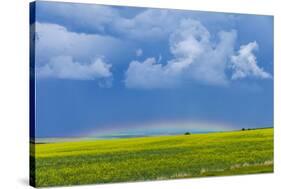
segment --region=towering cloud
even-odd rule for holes
[[[263,68],[261,68],[257,65],[257,61],[255,56],[253,52],[256,50],[258,50],[258,46],[257,42],[251,42],[250,44],[244,45],[241,46],[237,54],[238,55],[233,55],[231,58],[233,73],[232,78],[233,80],[240,79],[247,77],[253,77],[265,79],[271,78],[271,75],[263,70]]]

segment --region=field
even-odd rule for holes
[[[90,141],[50,143],[48,144],[35,144],[35,162],[36,170],[32,174],[36,174],[35,181],[37,187],[64,185],[104,183],[131,181],[157,180],[183,178],[209,176],[262,173],[273,172],[273,129],[260,129],[254,130],[201,134],[149,137]]]

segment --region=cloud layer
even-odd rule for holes
[[[151,41],[160,40],[167,38],[177,25],[179,20],[186,18],[198,19],[211,26],[219,23],[225,26],[233,25],[233,20],[237,19],[233,15],[218,13],[212,13],[211,18],[208,12],[202,12],[186,11],[163,9],[152,9],[154,8],[147,9],[143,8],[123,7],[122,8],[113,6],[77,4],[51,3],[41,2],[37,7],[38,13],[37,18],[44,22],[50,22],[65,26],[70,31],[80,33],[98,33],[102,35],[120,36],[123,38],[127,38],[135,40],[147,40]]]
[[[127,67],[121,66],[125,71],[125,87],[130,88],[141,88],[145,89],[156,88],[167,88],[185,85],[190,82],[195,82],[207,85],[226,86],[233,80],[248,78],[255,78],[268,79],[273,77],[258,65],[254,52],[258,49],[257,41],[241,46],[237,53],[235,49],[237,38],[237,32],[231,29],[235,19],[237,19],[235,15],[212,13],[211,18],[207,12],[192,12],[158,9],[119,8],[110,6],[56,3],[47,3],[41,2],[38,6],[38,13],[37,18],[42,22],[36,22],[36,57],[37,77],[42,78],[75,79],[82,80],[97,80],[103,78],[113,78],[114,74],[111,70],[119,70],[115,67],[118,60],[114,57],[135,56],[136,60],[126,61]],[[159,56],[158,58],[152,54],[146,44],[158,44],[168,44],[170,53],[156,52]],[[132,48],[127,42],[136,45]],[[150,55],[143,59],[144,53]],[[223,30],[219,27],[213,27],[223,25]],[[161,54],[165,55],[162,62]],[[82,10],[77,13],[77,9]]]
[[[115,7],[99,5],[71,4],[58,3],[46,4],[42,2],[37,7],[39,13],[38,18],[45,21],[49,22],[51,21],[64,26],[71,31],[79,33],[90,33],[109,34],[113,36],[120,36],[131,39],[144,40],[161,39],[168,34],[176,23],[176,20],[181,16],[178,11],[153,9],[142,9],[138,14],[131,16],[126,16],[122,15],[122,11],[120,11]],[[52,15],[48,17],[44,15]]]

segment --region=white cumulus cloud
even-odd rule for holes
[[[36,44],[35,48],[36,68],[37,77],[41,79],[51,78],[85,80],[94,80],[99,79],[99,86],[106,87],[111,86],[113,76],[111,70],[112,65],[105,62],[103,57],[114,59],[115,55],[117,56],[122,50],[126,48],[126,44],[114,37],[95,34],[87,34],[77,33],[69,31],[64,27],[57,24],[54,24],[35,22],[36,34]]]
[[[48,63],[43,66],[36,68],[36,73],[38,77],[43,78],[53,78],[64,79],[85,80],[93,80],[101,78],[111,78],[112,74],[110,70],[111,66],[111,65],[104,62],[102,58],[98,58],[89,63],[83,63],[74,61],[72,57],[68,56],[57,56],[59,57],[52,58],[49,63]]]
[[[231,67],[233,70],[232,80],[241,79],[247,77],[253,77],[265,79],[271,78],[271,74],[268,73],[263,70],[263,68],[259,67],[257,64],[256,56],[255,56],[253,51],[258,50],[258,46],[257,42],[251,42],[246,45],[242,45],[239,50],[237,54],[238,55],[233,55],[231,58]]]

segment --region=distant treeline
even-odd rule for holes
[[[264,127],[260,128],[242,128],[241,131],[252,130],[256,130],[265,129],[274,128],[272,127]]]

